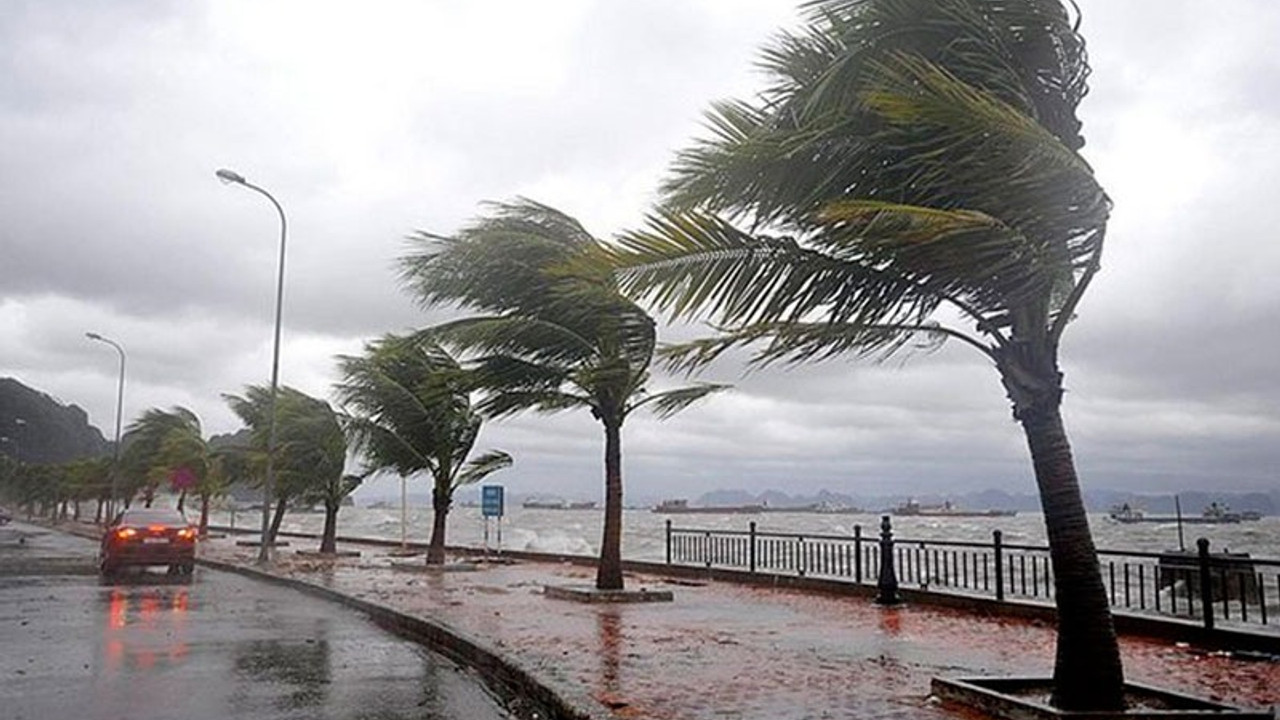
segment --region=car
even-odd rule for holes
[[[99,557],[99,568],[103,576],[111,576],[126,567],[167,566],[170,573],[189,575],[194,571],[197,540],[197,531],[180,512],[171,509],[149,508],[136,508],[123,511],[107,529],[102,539]]]

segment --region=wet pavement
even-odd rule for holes
[[[628,586],[673,589],[675,602],[595,606],[544,597],[544,585],[591,583],[595,571],[573,565],[529,562],[486,566],[475,572],[417,572],[394,568],[392,563],[423,562],[389,558],[381,549],[353,545],[364,557],[321,561],[281,550],[272,572],[329,588],[440,623],[480,641],[517,664],[574,705],[597,718],[957,718],[957,709],[940,707],[929,695],[929,680],[935,676],[1051,674],[1055,631],[1049,624],[922,606],[883,609],[864,599],[717,582],[673,584],[660,577],[629,575]],[[1128,679],[1244,706],[1267,708],[1280,703],[1280,663],[1245,661],[1160,641],[1124,638],[1122,644]],[[254,550],[216,539],[202,546],[206,558],[251,565]]]
[[[389,634],[358,613],[286,588],[200,567],[191,579],[155,571],[130,574],[104,585],[93,572],[94,542],[58,533],[30,536],[25,544],[0,541],[0,717],[16,720],[54,718],[371,718],[477,718],[491,720],[511,717],[469,671],[415,644]],[[39,533],[36,527],[14,523],[5,528]]]

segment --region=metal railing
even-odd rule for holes
[[[753,521],[745,531],[677,528],[666,522],[666,564],[742,570],[756,574],[814,577],[878,586],[880,601],[894,602],[899,585],[924,591],[992,598],[998,601],[1053,602],[1054,582],[1048,546],[1004,543],[1000,529],[993,532],[991,542],[894,539],[888,516],[882,517],[880,536],[865,537],[862,526],[854,526],[852,535],[797,534],[759,531]],[[1218,621],[1276,627],[1275,610],[1280,604],[1280,560],[1210,552],[1209,541],[1201,538],[1195,551],[1152,552],[1101,550],[1097,552],[1111,607],[1141,614],[1197,620],[1211,630]],[[882,567],[883,557],[891,557],[894,562]]]

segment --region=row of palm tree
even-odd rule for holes
[[[266,541],[273,544],[289,506],[323,506],[325,516],[319,552],[332,553],[336,551],[337,515],[344,500],[372,473],[388,471],[403,475],[428,474],[433,478],[435,518],[427,562],[444,562],[446,519],[456,489],[511,464],[510,455],[494,450],[470,459],[481,425],[481,416],[471,408],[467,374],[427,333],[406,336],[389,335],[365,346],[366,354],[338,358],[344,380],[336,387],[345,411],[336,411],[328,402],[287,386],[279,389],[274,402],[276,424],[275,483]],[[265,469],[272,401],[270,388],[249,385],[243,394],[225,394],[224,399],[247,428],[242,442],[219,446],[203,437],[199,418],[187,408],[149,409],[127,427],[120,474],[128,480],[122,490],[126,505],[136,496],[149,507],[162,485],[177,493],[180,511],[189,492],[200,498],[200,534],[207,530],[210,501],[236,483],[260,484]],[[358,454],[363,466],[361,473],[345,473],[350,450]]]
[[[277,433],[275,456],[276,479],[266,541],[274,542],[288,507],[323,505],[325,516],[320,552],[335,552],[337,514],[344,500],[372,473],[387,471],[405,476],[425,473],[432,478],[435,519],[426,562],[439,564],[445,560],[446,520],[455,490],[512,464],[511,455],[497,450],[471,457],[483,420],[471,403],[471,377],[427,332],[406,336],[388,335],[367,345],[364,355],[339,357],[343,380],[336,388],[346,411],[335,411],[329,403],[289,387],[280,388],[274,402]],[[205,438],[198,416],[186,407],[150,408],[127,426],[118,469],[105,457],[54,466],[26,466],[6,461],[0,471],[0,495],[43,515],[65,516],[70,506],[79,520],[81,500],[98,499],[98,522],[111,493],[113,469],[116,474],[117,499],[126,507],[136,501],[149,507],[164,488],[177,494],[177,508],[182,512],[189,494],[200,499],[199,534],[207,534],[210,504],[234,484],[260,485],[266,463],[272,398],[269,388],[250,385],[242,395],[228,394],[223,398],[247,428],[230,443]],[[345,473],[350,448],[359,456],[363,469],[357,474]]]
[[[718,334],[661,351],[667,366],[692,373],[734,348],[753,348],[750,365],[803,364],[848,354],[878,359],[955,340],[980,354],[998,372],[1030,450],[1050,543],[1059,621],[1052,703],[1068,710],[1112,710],[1123,706],[1123,675],[1118,646],[1060,408],[1064,387],[1058,357],[1062,337],[1098,270],[1111,203],[1079,152],[1084,143],[1075,109],[1086,93],[1089,68],[1075,17],[1057,0],[809,0],[805,28],[782,35],[765,51],[762,64],[773,82],[758,100],[717,103],[709,115],[712,135],[679,155],[659,206],[643,229],[622,234],[615,244],[597,241],[569,216],[530,200],[494,206],[494,212],[449,238],[420,232],[400,266],[403,282],[424,306],[444,305],[478,314],[434,328],[439,338],[469,359],[487,415],[589,408],[605,430],[606,515],[597,587],[620,589],[621,429],[627,414],[645,403],[669,413],[720,388],[706,384],[650,396],[644,391],[655,349],[654,323],[637,301],[679,318],[710,318]]]
[[[110,493],[110,458],[84,458],[64,463],[32,465],[20,462],[4,454],[0,459],[0,501],[25,510],[29,516],[40,515],[58,518],[79,520],[82,516],[82,504],[96,503],[95,522],[101,521]]]

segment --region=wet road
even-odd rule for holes
[[[193,578],[171,578],[156,569],[103,585],[92,571],[93,542],[58,534],[29,537],[25,545],[0,541],[0,716],[17,720],[44,718],[144,719],[149,718],[361,718],[387,720],[402,718],[476,718],[483,720],[511,717],[474,677],[442,657],[384,632],[358,613],[293,591],[233,575],[199,568]],[[7,528],[37,530],[14,523]]]

